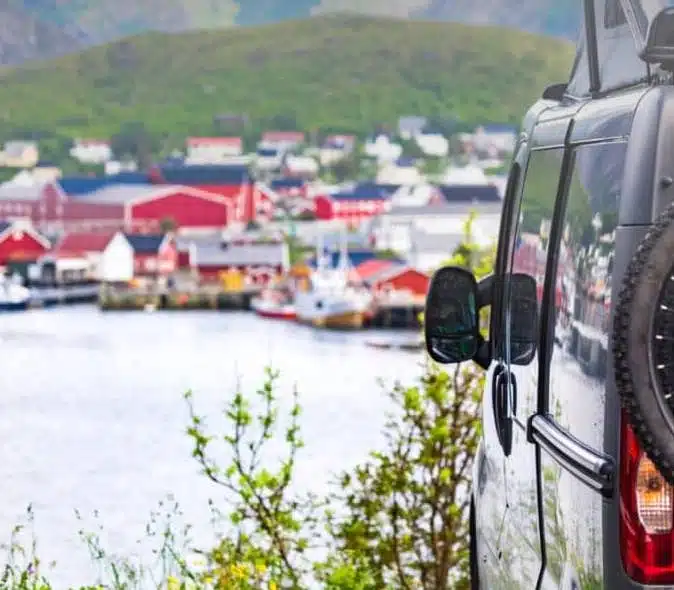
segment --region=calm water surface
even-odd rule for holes
[[[419,373],[419,357],[404,352],[371,350],[363,342],[374,335],[322,333],[297,325],[261,320],[245,313],[100,313],[93,307],[76,307],[0,315],[0,440],[3,448],[0,464],[0,540],[4,540],[32,501],[36,515],[36,531],[43,558],[59,562],[54,576],[60,585],[89,581],[90,567],[78,536],[75,508],[87,515],[98,509],[105,531],[104,540],[110,548],[121,553],[137,551],[137,542],[157,502],[172,492],[183,507],[186,520],[198,525],[194,534],[203,540],[209,536],[207,499],[218,499],[218,491],[198,474],[185,433],[187,414],[182,392],[193,389],[199,412],[215,420],[221,407],[234,392],[238,379],[248,391],[260,383],[264,367],[271,363],[283,373],[279,395],[287,402],[296,383],[303,403],[302,429],[306,443],[298,468],[298,484],[320,492],[331,473],[363,459],[368,451],[381,443],[380,430],[389,405],[376,379],[413,381]]]

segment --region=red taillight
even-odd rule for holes
[[[644,584],[674,584],[674,495],[672,487],[667,483],[643,452],[624,414],[621,421],[620,501],[620,534],[622,563],[628,576],[637,582]]]

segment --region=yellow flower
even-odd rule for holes
[[[261,562],[257,562],[259,563],[256,563],[256,571],[260,574],[264,574],[267,570],[267,568],[265,564]]]
[[[246,575],[246,570],[244,566],[240,565],[232,565],[231,567],[231,571],[234,576],[239,579],[244,579]]]
[[[277,584],[275,582],[271,581],[269,584],[269,590],[277,590]]]
[[[167,579],[167,589],[170,590],[179,590],[181,586],[180,582],[177,578],[173,576],[169,576]]]

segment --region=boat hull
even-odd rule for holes
[[[26,301],[16,302],[0,302],[0,313],[7,312],[13,312],[26,311],[29,307],[30,303],[27,299]]]
[[[251,303],[251,307],[256,314],[260,317],[268,319],[291,320],[295,320],[297,316],[294,306],[287,304],[278,304],[274,302],[264,301],[255,299]]]
[[[357,330],[362,329],[365,323],[365,313],[358,311],[353,311],[313,318],[304,321],[316,328],[339,330]]]

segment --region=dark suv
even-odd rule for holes
[[[477,283],[468,271],[448,266],[434,275],[428,295],[425,325],[428,353],[441,364],[473,361],[488,371],[483,399],[483,437],[474,466],[471,512],[473,588],[485,589],[622,589],[674,585],[674,208],[674,31],[674,0],[585,0],[583,30],[569,83],[550,86],[525,116],[504,200],[495,274]],[[489,332],[480,332],[477,320],[480,308],[490,307]]]

